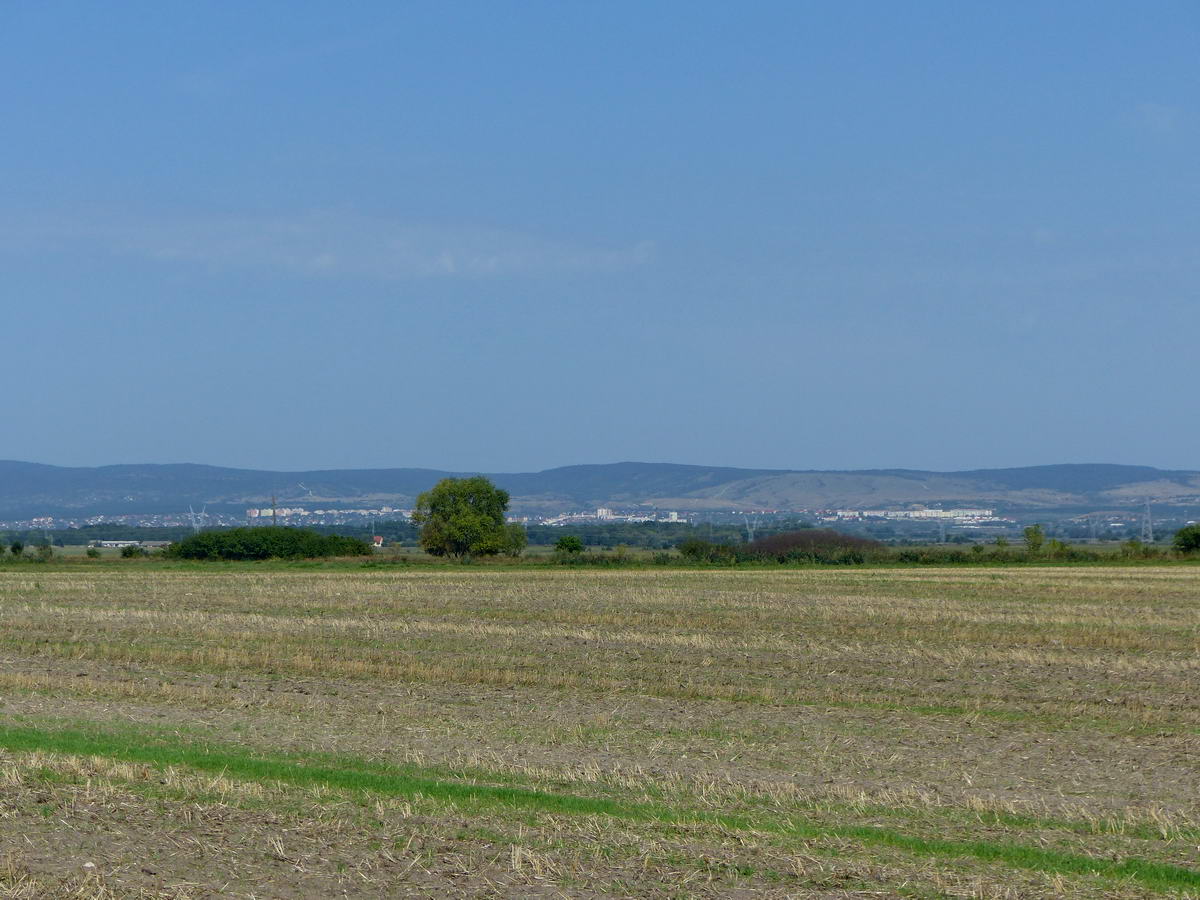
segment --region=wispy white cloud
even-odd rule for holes
[[[455,277],[477,278],[620,270],[647,263],[654,252],[650,241],[623,248],[597,248],[556,241],[516,231],[475,227],[410,225],[365,217],[326,213],[292,217],[242,217],[164,220],[138,220],[103,217],[58,217],[0,223],[0,249],[38,251],[83,248],[171,263],[199,264],[222,268],[267,268],[316,277],[349,276],[388,279]]]

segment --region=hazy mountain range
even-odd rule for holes
[[[1099,464],[1071,464],[949,472],[906,470],[821,471],[748,469],[671,464],[625,462],[612,464],[570,466],[533,473],[489,473],[489,477],[512,494],[514,511],[547,512],[606,506],[650,505],[663,509],[697,510],[857,508],[907,504],[992,506],[1008,510],[1086,507],[1101,509],[1137,505],[1149,499],[1158,504],[1189,505],[1200,503],[1200,471],[1167,471],[1151,467]],[[273,494],[281,506],[330,507],[389,505],[402,508],[411,506],[416,495],[444,477],[465,474],[414,468],[280,472],[227,468],[193,464],[146,464],[75,468],[0,460],[0,519],[54,516],[179,512],[206,504],[210,511],[240,511],[247,507],[269,505]]]

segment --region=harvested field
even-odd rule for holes
[[[75,565],[0,570],[0,897],[389,897],[393,896],[1092,897],[1200,896],[1200,575],[1189,567],[738,571],[298,568],[247,565],[189,569]]]

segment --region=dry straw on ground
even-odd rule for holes
[[[777,896],[1146,896],[1200,889],[947,851],[968,841],[1039,848],[1073,858],[1140,859],[1200,870],[1200,580],[1187,569],[854,570],[537,572],[238,569],[183,571],[114,568],[100,571],[0,572],[0,724],[43,732],[90,728],[187,746],[208,742],[226,751],[401,766],[441,784],[481,783],[610,801],[620,814],[555,812],[532,801],[520,810],[427,793],[401,796],[200,771],[185,765],[12,747],[0,759],[0,896]],[[888,845],[846,828],[875,827],[926,842]],[[676,822],[630,812],[670,808]]]

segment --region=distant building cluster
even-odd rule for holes
[[[251,508],[246,510],[246,519],[251,524],[263,524],[264,520],[292,525],[299,524],[313,525],[340,524],[354,523],[362,520],[411,518],[412,510],[394,508],[390,506],[383,506],[376,508],[351,508],[309,509],[302,507]]]
[[[865,510],[843,509],[833,510],[831,515],[823,517],[826,521],[836,520],[891,519],[924,520],[926,519],[953,521],[957,523],[974,523],[990,521],[997,521],[994,509],[980,508],[936,509],[921,508],[904,510]]]
[[[199,519],[206,526],[226,527],[244,523],[240,516],[207,512],[203,514],[190,514],[185,512],[160,514],[147,513],[110,515],[104,514],[84,517],[44,516],[27,519],[0,521],[0,528],[26,530],[65,530],[100,525],[122,525],[140,527],[167,527],[194,526]]]
[[[137,540],[90,540],[87,544],[88,547],[104,548],[114,548],[137,547],[145,549],[161,549],[170,545],[171,541]]]
[[[572,512],[534,520],[538,524],[549,526],[562,526],[573,524],[602,522],[611,523],[629,523],[652,522],[686,524],[689,520],[675,511],[663,511],[652,514],[638,513],[620,513],[611,508],[601,507],[592,512]]]

